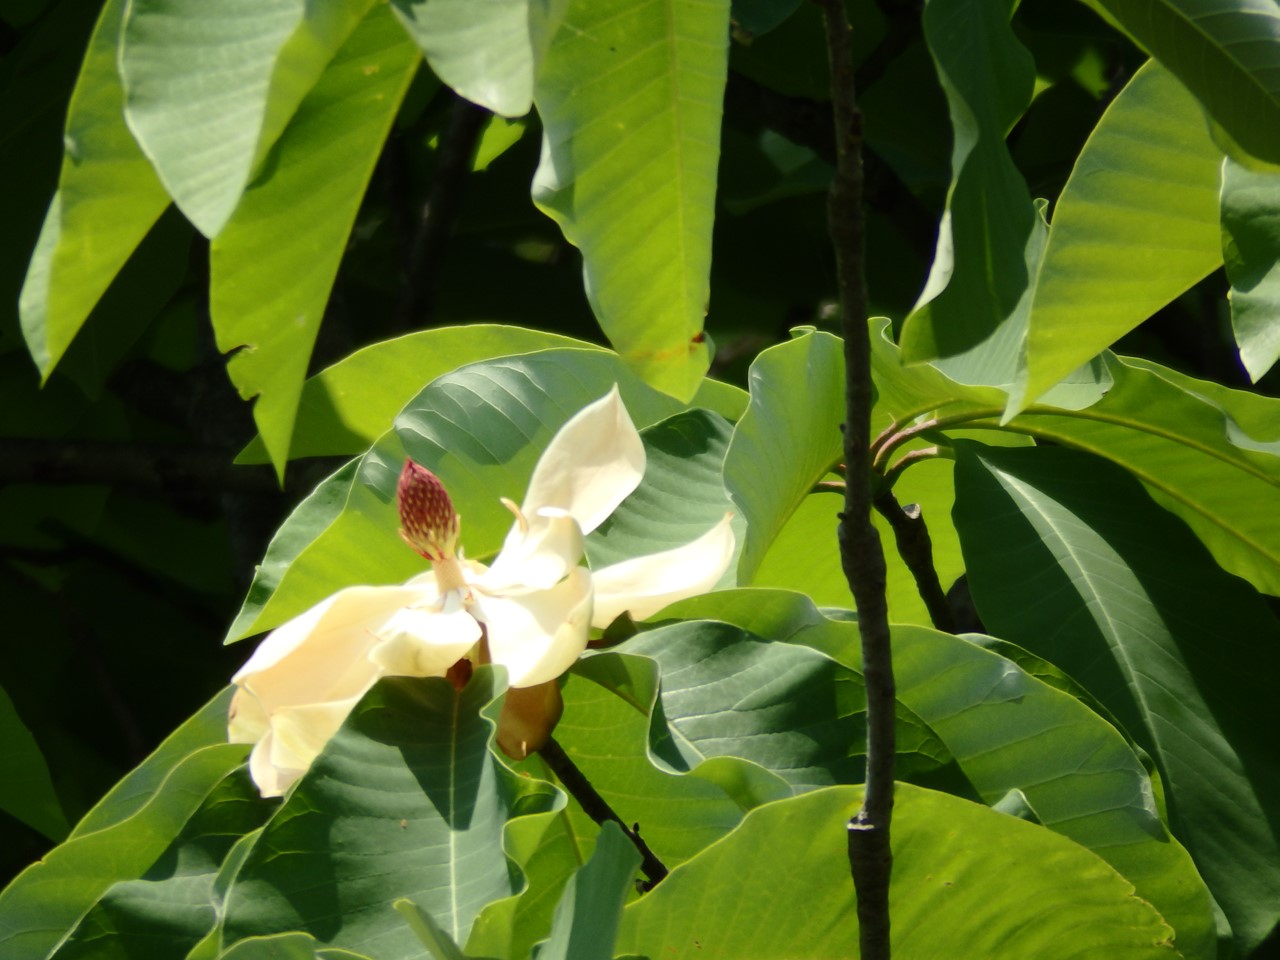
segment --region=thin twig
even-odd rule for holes
[[[925,605],[935,629],[954,634],[956,629],[952,612],[934,566],[931,539],[919,505],[911,504],[904,508],[889,489],[882,489],[872,500],[876,509],[890,525],[894,533],[898,551],[915,579],[917,590]]]
[[[641,885],[646,893],[667,876],[668,870],[640,836],[638,823],[628,827],[590,783],[582,772],[567,755],[554,737],[550,737],[538,752],[564,786],[593,821],[600,825],[607,821],[611,821],[618,825],[642,856],[641,870],[649,880]]]
[[[867,703],[867,771],[863,806],[848,822],[848,855],[857,897],[861,957],[865,960],[886,960],[889,956],[889,880],[892,864],[890,829],[894,787],[895,719],[895,692],[887,614],[885,557],[877,532],[871,521],[871,479],[870,422],[873,403],[865,278],[865,225],[863,209],[862,119],[856,100],[849,22],[842,0],[818,0],[824,14],[830,64],[838,162],[829,197],[829,228],[836,256],[843,325],[846,372],[846,420],[844,430],[846,489],[839,530],[842,566],[857,605]]]

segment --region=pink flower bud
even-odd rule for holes
[[[448,494],[440,480],[430,470],[407,458],[398,483],[397,497],[399,512],[402,522],[401,537],[422,556],[434,563],[453,559],[459,532],[459,519]]]

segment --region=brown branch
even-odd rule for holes
[[[877,532],[871,521],[871,478],[870,423],[873,402],[865,277],[865,224],[863,207],[862,116],[857,106],[849,24],[842,0],[818,0],[824,14],[831,72],[838,162],[828,201],[829,229],[836,256],[843,325],[846,372],[846,414],[844,432],[846,475],[845,503],[838,528],[842,565],[857,607],[867,702],[867,753],[866,786],[862,807],[848,822],[848,855],[857,897],[861,957],[865,960],[888,960],[890,920],[887,894],[892,863],[889,833],[893,799],[895,736],[895,692],[887,614],[885,557]]]
[[[890,490],[884,489],[874,497],[873,504],[890,525],[894,533],[898,551],[915,579],[918,593],[924,602],[935,629],[955,634],[956,628],[952,612],[934,566],[931,539],[919,505],[911,504],[904,508]]]
[[[640,853],[642,857],[641,869],[649,880],[641,885],[646,893],[667,876],[668,870],[652,851],[641,837],[638,823],[629,828],[590,783],[582,772],[567,755],[554,737],[550,737],[538,752],[563,785],[595,823],[601,825],[608,820],[617,824]]]

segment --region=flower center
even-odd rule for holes
[[[397,495],[398,507],[402,525],[399,535],[417,552],[432,563],[438,586],[442,594],[452,590],[467,590],[462,568],[455,554],[460,526],[460,519],[443,484],[433,472],[407,458],[398,483]]]

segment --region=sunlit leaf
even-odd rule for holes
[[[639,0],[578,0],[570,3],[538,73],[534,97],[544,128],[543,156],[532,189],[537,204],[559,223],[567,239],[583,251],[586,289],[603,330],[619,353],[649,383],[684,400],[692,397],[710,362],[702,325],[708,307],[711,243],[723,94],[727,71],[729,2],[718,0],[673,4]]]
[[[327,64],[370,6],[370,0],[347,0],[311,5],[299,0],[240,0],[212,5],[196,0],[137,0],[127,6],[120,43],[119,68],[124,87],[126,121],[181,211],[209,238],[217,235],[230,217],[253,174]]]
[[[1217,216],[1222,153],[1210,137],[1202,108],[1177,79],[1155,61],[1148,61],[1117,96],[1089,138],[1054,209],[1046,248],[1036,275],[1019,385],[1010,400],[1010,415],[1027,406],[1066,375],[1102,351],[1222,264],[1222,244]]]
[[[302,391],[290,454],[291,458],[339,454],[352,455],[362,452],[390,427],[397,413],[433,379],[472,362],[557,348],[604,351],[595,345],[553,333],[495,324],[473,324],[421,331],[364,347],[308,379]],[[736,420],[745,408],[747,395],[737,388],[717,381],[703,380],[691,403]],[[266,462],[265,450],[258,439],[237,458],[246,463]]]
[[[265,170],[250,187],[211,247],[210,309],[219,348],[225,352],[241,348],[229,361],[228,373],[244,398],[258,396],[253,413],[276,472],[281,475],[290,452],[290,438],[311,350],[361,199],[418,59],[418,53],[386,7],[378,5],[353,32],[304,99],[271,152]]]
[[[902,331],[903,356],[912,361],[964,354],[999,333],[999,350],[1013,358],[1020,332],[1000,325],[1014,312],[1028,285],[1043,229],[1023,178],[1014,165],[1003,140],[1031,101],[1035,70],[1029,53],[1015,37],[1009,22],[1015,4],[1006,1],[975,4],[953,0],[929,0],[924,9],[924,34],[949,105],[953,135],[950,187],[929,279]]]
[[[530,112],[537,66],[569,1],[490,0],[481,4],[466,0],[393,0],[393,8],[425,53],[434,73],[459,95],[498,114],[515,118]]]
[[[1242,363],[1255,383],[1280,359],[1280,212],[1276,200],[1280,186],[1280,173],[1273,171],[1253,171],[1227,158],[1224,163],[1221,208],[1224,255],[1227,275],[1232,287],[1230,294],[1232,324]]]
[[[494,724],[479,712],[497,695],[493,673],[482,667],[460,693],[442,678],[386,679],[368,694],[260,834],[228,890],[223,935],[226,941],[292,930],[308,932],[323,945],[363,951],[382,960],[419,959],[423,949],[414,932],[395,915],[393,902],[405,896],[430,914],[455,943],[464,941],[477,913],[489,901],[518,892],[523,881],[503,853],[503,825],[518,812],[549,811],[564,801],[547,784],[516,777],[488,752]]]
[[[1186,850],[1169,836],[1156,809],[1150,781],[1136,753],[1116,729],[1072,695],[1031,676],[1009,660],[966,639],[919,627],[894,625],[892,634],[897,698],[930,726],[982,798],[992,805],[1015,790],[1022,795],[1041,824],[1093,850],[1136,886],[1138,895],[1151,902],[1177,930],[1179,949],[1187,956],[1212,958],[1217,950],[1216,936],[1208,894]],[[671,613],[724,620],[767,637],[815,647],[855,668],[861,660],[857,623],[824,617],[800,594],[753,589],[727,592],[681,602]]]
[[[896,957],[953,956],[960,943],[966,955],[990,958],[1173,957],[1172,931],[1148,903],[1132,895],[1132,886],[1092,853],[1047,829],[948,795],[899,783],[894,806],[894,863],[889,896],[894,910],[890,945]],[[626,909],[616,950],[619,954],[734,960],[746,956],[785,956],[799,960],[848,956],[858,937],[853,885],[850,881],[845,824],[861,799],[860,787],[833,787],[768,805],[749,814],[737,831],[674,872],[652,892]]]
[[[1176,833],[1183,838],[1231,924],[1238,944],[1246,953],[1270,932],[1280,916],[1280,773],[1273,761],[1270,731],[1280,726],[1280,713],[1269,682],[1280,670],[1280,624],[1249,585],[1222,572],[1184,525],[1154,504],[1134,481],[1112,465],[1063,449],[994,450],[976,445],[959,448],[956,519],[964,547],[974,599],[986,625],[998,636],[1017,642],[1062,667],[1114,712],[1159,761]]]
[[[538,946],[534,954],[535,960],[612,960],[614,943],[623,908],[631,891],[631,880],[641,862],[641,855],[614,822],[603,824],[591,859],[578,872],[565,890],[556,909],[549,940]]]
[[[1274,68],[1280,48],[1280,12],[1270,0],[1085,0],[1090,5],[1128,32],[1200,99],[1210,113],[1247,152],[1265,160],[1280,163],[1280,76]]]
[[[82,66],[67,116],[64,155],[60,180],[28,269],[19,304],[23,332],[29,350],[43,377],[47,377],[117,273],[168,205],[168,196],[127,128],[122,115],[123,98],[116,72],[116,56],[124,0],[110,0],[103,8]]]

